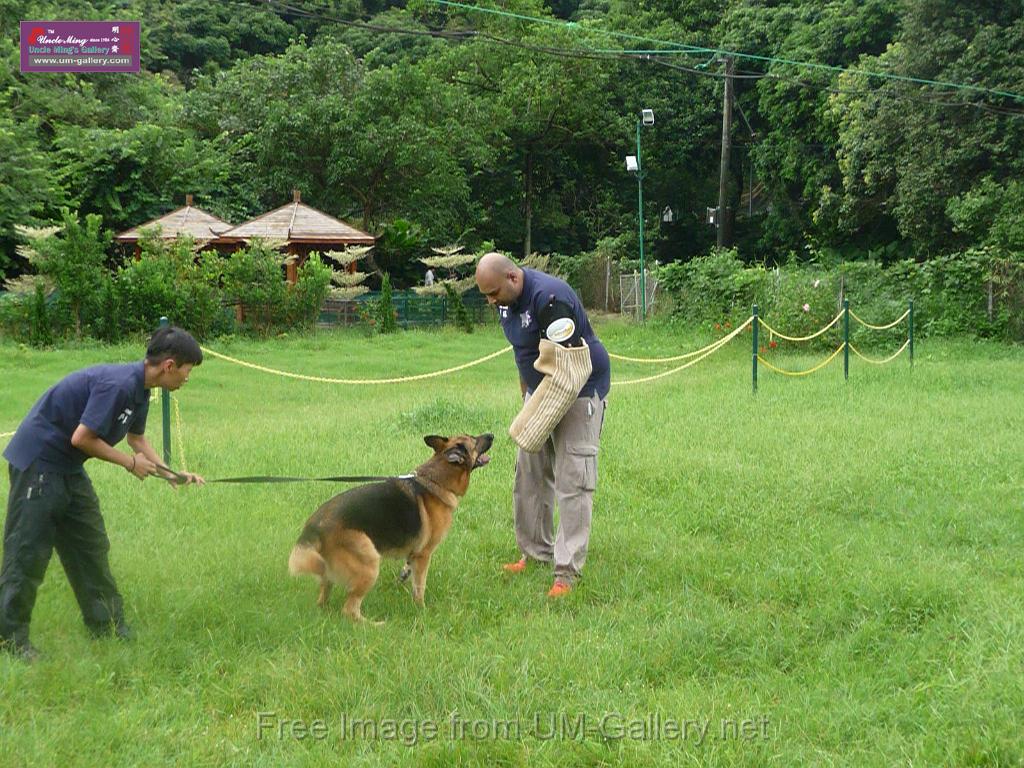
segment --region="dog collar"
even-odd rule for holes
[[[459,498],[452,492],[443,488],[433,481],[421,475],[411,475],[432,494],[453,509],[459,504]]]

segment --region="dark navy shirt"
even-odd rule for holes
[[[498,312],[504,334],[514,349],[515,358],[521,379],[526,383],[528,391],[532,393],[544,377],[532,366],[539,355],[539,342],[544,336],[546,328],[541,318],[551,314],[553,304],[562,309],[553,313],[560,317],[566,317],[572,321],[572,339],[583,338],[590,349],[593,371],[580,393],[581,398],[596,394],[604,400],[610,388],[610,361],[606,350],[593,331],[581,302],[571,287],[562,280],[535,270],[523,268],[523,292],[516,302],[509,306],[498,306]]]
[[[144,434],[148,412],[150,391],[144,388],[144,362],[127,364],[110,364],[94,366],[71,373],[44,393],[24,419],[2,454],[15,469],[25,471],[34,461],[39,470],[67,474],[80,472],[89,456],[71,445],[71,437],[78,425],[83,424],[95,432],[106,444],[115,445],[129,433]]]

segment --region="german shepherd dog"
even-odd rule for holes
[[[492,445],[493,435],[488,433],[477,436],[462,435],[449,438],[433,435],[424,437],[425,443],[434,450],[434,455],[409,475],[353,488],[328,500],[309,518],[289,558],[289,570],[292,575],[308,573],[318,576],[320,583],[318,606],[326,606],[333,584],[342,583],[349,589],[343,612],[356,622],[366,621],[361,613],[361,602],[377,581],[381,557],[406,558],[400,579],[405,580],[412,573],[413,599],[422,606],[431,555],[446,535],[451,525],[454,511],[468,487],[471,471],[489,462],[486,452]]]

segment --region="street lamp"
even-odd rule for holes
[[[642,181],[645,174],[642,167],[641,152],[641,126],[654,126],[654,112],[650,109],[641,109],[641,118],[636,121],[636,156],[626,156],[626,165],[627,171],[636,172],[638,184],[638,217],[639,239],[640,273],[641,312],[642,322],[646,322],[646,284],[644,250],[643,207]]]

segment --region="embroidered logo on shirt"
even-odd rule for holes
[[[529,310],[528,310],[520,314],[521,324],[522,329],[528,328],[532,321],[532,318]]]
[[[563,343],[571,338],[575,332],[575,322],[570,318],[561,318],[553,321],[546,329],[546,335],[549,340],[559,343]]]

